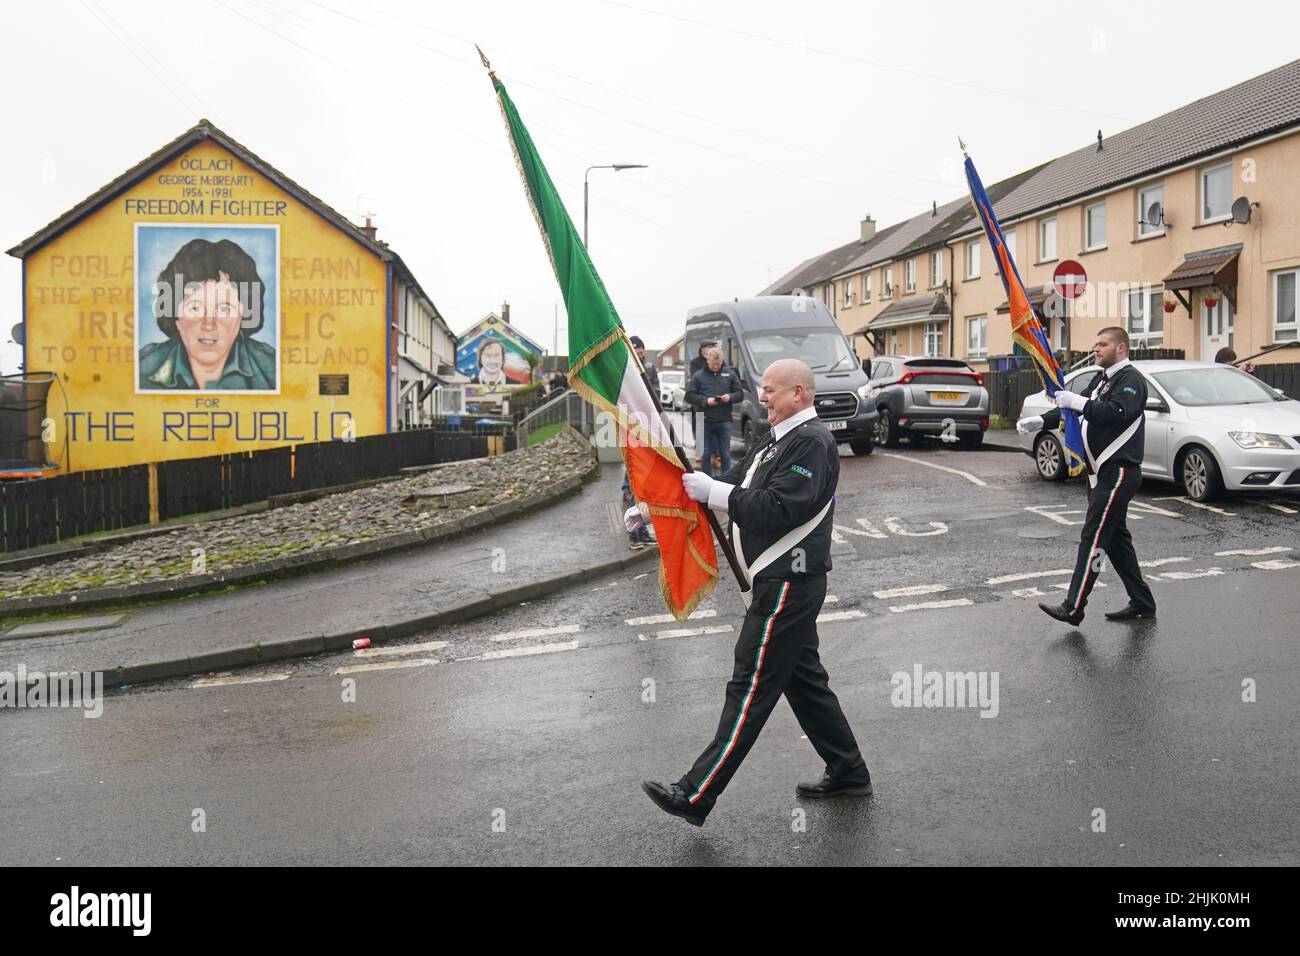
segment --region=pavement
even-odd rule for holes
[[[1136,545],[1159,605],[1158,620],[1114,625],[1100,615],[1125,600],[1113,572],[1104,571],[1080,628],[1048,620],[1035,605],[1061,597],[1083,515],[1083,488],[1039,481],[1024,456],[907,446],[843,459],[828,602],[819,623],[822,656],[873,774],[873,797],[802,803],[792,789],[821,770],[788,707],[781,704],[702,831],[660,813],[639,791],[641,779],[675,780],[714,733],[744,607],[733,582],[724,582],[684,626],[666,619],[651,565],[579,584],[545,598],[378,648],[265,665],[202,681],[176,680],[109,694],[98,720],[69,709],[0,711],[8,758],[0,772],[0,864],[813,864],[1294,865],[1300,861],[1300,666],[1294,624],[1300,609],[1300,499],[1230,498],[1207,506],[1188,502],[1170,485],[1145,484],[1129,515]],[[964,701],[946,692],[928,706],[904,706],[900,689],[920,673],[970,674],[983,683],[985,698]],[[552,524],[552,547],[596,523],[591,512]]]
[[[80,620],[85,626],[69,633],[67,620],[46,625],[63,632],[36,637],[0,639],[0,671],[15,672],[20,663],[30,672],[110,670],[123,665],[190,657],[250,643],[368,628],[431,614],[446,606],[481,599],[488,591],[498,591],[628,557],[627,537],[621,526],[621,465],[605,465],[598,480],[587,483],[563,502],[493,527],[439,543],[314,574],[271,581],[265,584],[125,609],[117,626],[103,626],[104,608]],[[563,547],[557,549],[555,528],[564,528]]]

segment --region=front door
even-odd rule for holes
[[[1231,348],[1233,344],[1233,325],[1234,317],[1232,308],[1226,297],[1220,294],[1213,308],[1203,300],[1201,304],[1202,322],[1202,337],[1201,360],[1206,361],[1213,361],[1217,352],[1224,347]]]

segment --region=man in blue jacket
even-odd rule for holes
[[[732,407],[742,400],[739,377],[733,369],[724,367],[722,352],[715,347],[706,353],[707,365],[693,374],[686,392],[687,402],[703,414],[703,438],[701,456],[701,471],[712,478],[712,455],[716,453],[720,459],[722,473],[731,468],[730,450]]]

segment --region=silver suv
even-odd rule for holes
[[[989,400],[982,376],[964,362],[954,359],[886,355],[873,358],[870,365],[870,381],[859,393],[864,403],[879,410],[874,441],[879,445],[895,447],[903,435],[929,434],[967,449],[979,448],[989,423]]]

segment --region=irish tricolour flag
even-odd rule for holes
[[[660,587],[667,606],[677,620],[684,620],[717,583],[718,571],[714,541],[700,505],[688,498],[680,482],[684,469],[615,308],[590,259],[514,105],[495,73],[490,73],[531,209],[536,219],[566,305],[569,333],[570,384],[588,403],[614,415],[632,489],[638,501],[648,505],[660,550]]]

